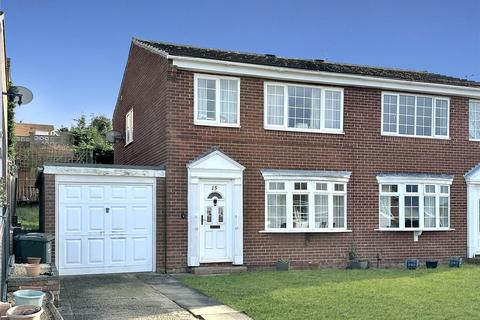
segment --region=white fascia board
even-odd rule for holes
[[[454,178],[427,177],[401,176],[377,176],[377,180],[379,184],[387,184],[404,183],[433,184],[438,184],[451,185]]]
[[[365,76],[341,73],[335,73],[279,67],[267,66],[243,63],[197,58],[168,55],[168,57],[177,68],[191,71],[200,72],[241,76],[248,76],[287,81],[293,81],[313,83],[329,84],[339,86],[345,86],[366,87],[387,90],[428,93],[449,96],[459,96],[473,98],[480,98],[480,88],[459,86],[424,82],[420,82]]]
[[[274,180],[291,181],[295,180],[314,181],[327,181],[348,182],[350,177],[351,173],[346,171],[326,171],[304,170],[270,170],[261,170],[261,173],[265,181]]]
[[[101,176],[111,176],[134,177],[165,177],[165,170],[144,169],[120,168],[108,168],[82,167],[60,166],[44,166],[43,172],[44,174],[67,175],[78,175]]]

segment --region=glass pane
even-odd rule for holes
[[[436,186],[434,185],[425,185],[425,193],[435,193],[436,191]]]
[[[308,219],[309,214],[308,207],[309,209],[308,200],[308,195],[302,195],[293,195],[293,227],[296,228],[308,228],[309,226],[309,217]]]
[[[406,192],[414,193],[418,192],[418,185],[406,185]]]
[[[294,185],[294,189],[297,190],[307,190],[308,186],[306,182],[295,182]]]
[[[286,228],[286,195],[282,194],[269,194],[267,197],[267,224],[268,222],[267,228]]]
[[[439,202],[439,212],[440,210],[439,217],[439,223],[441,228],[448,228],[449,226],[449,197],[440,197]]]
[[[211,223],[212,221],[212,207],[207,207],[206,221],[207,223]]]
[[[397,96],[389,95],[384,95],[383,110],[383,131],[386,132],[396,133],[397,131]]]
[[[335,184],[334,186],[334,190],[337,191],[344,191],[344,184]]]
[[[328,195],[315,195],[315,228],[328,228]]]
[[[469,104],[469,128],[470,138],[475,139],[480,139],[480,101],[470,101]]]
[[[327,183],[316,183],[316,190],[319,191],[327,191],[328,187]]]
[[[436,226],[436,203],[435,205],[436,198],[432,196],[428,196],[424,197],[424,226],[427,228],[435,228]]]
[[[388,185],[382,185],[381,187],[381,191],[384,192],[398,192],[398,185],[395,185],[392,184]]]
[[[324,126],[328,129],[341,129],[341,92],[329,90],[325,90],[325,122]]]
[[[220,123],[237,123],[238,101],[238,80],[232,80],[220,79]]]
[[[285,183],[283,182],[270,182],[269,185],[269,189],[272,190],[284,190],[285,188]]]
[[[416,135],[423,136],[432,136],[432,105],[433,101],[432,98],[426,97],[417,97],[416,120]]]
[[[436,99],[435,102],[435,134],[441,136],[447,136],[448,128],[448,101],[446,100]]]
[[[200,120],[216,120],[216,96],[215,89],[216,81],[211,79],[206,79],[198,78],[197,92],[198,108],[197,113],[198,111],[197,118]]]
[[[333,198],[333,228],[344,228],[345,226],[345,196],[341,195],[342,196],[338,196],[334,195]]]
[[[296,86],[288,86],[288,106],[289,110],[288,127],[292,128],[315,129],[319,129],[320,117],[320,89]]]
[[[380,196],[380,228],[399,228],[399,196]]]
[[[223,207],[218,207],[218,223],[223,223],[224,221]]]
[[[440,189],[441,187],[440,192],[443,194],[448,194],[449,192],[449,186],[441,186]]]
[[[413,96],[400,95],[399,100],[399,134],[414,135],[415,133],[415,126],[414,128],[415,120],[415,97]]]
[[[272,125],[284,125],[284,86],[279,86],[267,85],[267,124]]]
[[[404,208],[405,212],[404,211],[405,219],[405,228],[418,228],[419,226],[419,197],[417,196],[405,196],[405,204]]]

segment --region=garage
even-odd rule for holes
[[[54,230],[55,238],[54,260],[60,275],[70,275],[156,271],[155,254],[157,209],[156,202],[157,184],[163,183],[165,173],[162,168],[154,167],[90,165],[77,166],[61,164],[46,164],[41,174],[43,184],[41,200],[43,227],[46,233]],[[52,211],[52,199],[54,203],[54,215]]]

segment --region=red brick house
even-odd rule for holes
[[[288,258],[294,266],[344,265],[349,248],[355,248],[361,257],[380,265],[398,263],[409,257],[445,259],[453,255],[472,257],[480,251],[479,209],[480,191],[480,170],[473,169],[480,161],[480,83],[429,73],[332,63],[320,60],[305,60],[201,48],[133,39],[113,119],[114,130],[124,133],[125,141],[115,144],[115,164],[165,166],[165,185],[160,188],[165,208],[157,212],[157,270],[171,271],[212,264],[243,265],[250,267],[270,267],[280,258]]]

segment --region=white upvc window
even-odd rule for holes
[[[382,122],[381,131],[383,135],[392,135],[433,138],[446,139],[449,137],[449,112],[450,98],[396,93],[382,92]]]
[[[347,184],[345,179],[313,179],[305,177],[293,178],[291,177],[287,179],[265,179],[265,231],[278,232],[338,232],[347,231]]]
[[[478,100],[470,100],[469,103],[469,136],[470,140],[476,140],[480,141],[480,101]]]
[[[129,110],[125,116],[125,144],[127,145],[133,142],[133,108]]]
[[[298,84],[287,84],[272,82],[265,82],[264,89],[264,129],[277,130],[312,132],[337,133],[343,133],[343,88],[313,86]]]
[[[236,127],[240,127],[240,79],[221,76],[215,76],[199,74],[195,74],[194,79],[194,124],[201,125],[219,126]]]
[[[405,182],[405,178],[400,182],[396,182],[392,180],[381,182],[379,179],[379,226],[380,230],[403,230],[407,231],[416,230],[448,230],[450,227],[450,185],[451,181],[444,181],[440,182],[435,180]]]

